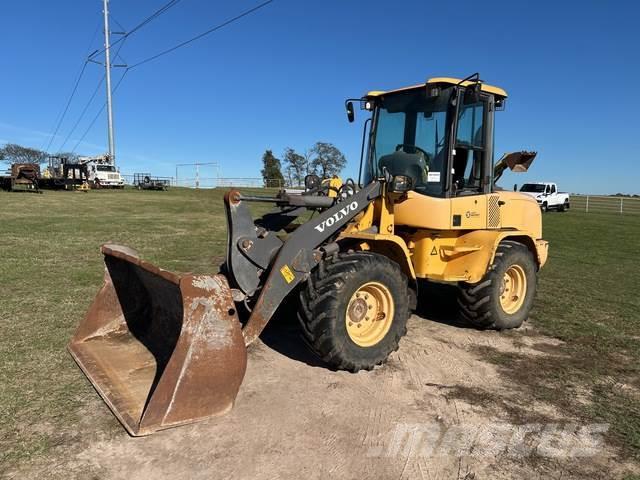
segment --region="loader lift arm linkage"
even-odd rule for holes
[[[374,181],[347,198],[299,195],[274,199],[255,197],[243,198],[239,192],[233,190],[224,195],[229,231],[229,242],[227,250],[227,270],[232,286],[238,288],[245,296],[255,294],[259,284],[263,285],[249,318],[243,329],[245,344],[248,345],[258,337],[284,298],[303,280],[328,252],[321,245],[336,233],[381,194],[383,185],[378,181]],[[293,231],[284,244],[274,233],[292,221],[307,208],[324,208],[325,210]],[[268,214],[254,224],[245,201],[272,201],[280,204],[281,211]],[[260,282],[260,275],[267,275],[266,282]]]

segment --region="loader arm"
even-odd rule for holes
[[[257,301],[248,320],[243,329],[245,344],[249,345],[258,337],[285,297],[302,281],[306,279],[311,271],[328,252],[321,246],[374,200],[382,194],[382,186],[380,182],[374,181],[352,195],[330,207],[300,226],[290,234],[284,243],[276,237],[275,232],[263,231],[263,227],[256,227],[250,218],[248,209],[238,192],[233,191],[228,194],[225,202],[229,224],[229,232],[227,273],[241,289],[245,280],[253,287],[253,279],[262,284]],[[251,231],[245,227],[250,224],[255,232],[250,239],[247,235]],[[259,282],[258,275],[266,276],[265,282]],[[292,212],[285,207],[284,214],[289,216]],[[267,259],[269,264],[265,270],[261,271]]]

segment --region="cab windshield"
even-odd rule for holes
[[[106,165],[98,165],[97,168],[98,171],[107,172],[115,172],[115,168],[114,166]]]
[[[447,112],[449,108],[449,98],[454,88],[443,89],[438,96],[429,96],[425,87],[383,96],[378,103],[367,172],[365,172],[365,185],[373,178],[382,175],[383,166],[393,175],[406,175],[413,178],[415,190],[426,195],[443,196],[446,179],[447,145],[449,134],[449,124]]]
[[[532,184],[528,183],[523,185],[520,190],[522,192],[539,193],[543,193],[545,190],[545,185],[543,184]]]

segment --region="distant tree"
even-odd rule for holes
[[[284,178],[281,171],[281,164],[280,160],[276,158],[271,150],[266,150],[262,158],[263,166],[261,173],[265,186],[273,186],[276,182],[280,184],[284,183]]]
[[[284,154],[283,160],[287,166],[287,171],[290,176],[290,183],[297,186],[303,184],[307,171],[307,160],[304,156],[299,154],[291,148],[286,148]]]
[[[332,144],[323,142],[317,142],[311,150],[311,165],[314,172],[322,178],[328,178],[334,175],[338,175],[346,165],[346,158],[340,150]]]
[[[306,167],[306,175],[313,173],[315,173],[313,170],[312,164],[312,160],[313,156],[311,147],[305,150],[303,155],[305,159]]]
[[[0,149],[0,159],[7,162],[14,163],[43,163],[47,157],[47,153],[43,151],[29,147],[25,147],[17,144],[7,144]]]
[[[77,161],[81,155],[77,154],[73,152],[61,152],[56,155],[56,156],[67,159],[73,162]]]

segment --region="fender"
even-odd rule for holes
[[[428,267],[426,271],[418,272],[417,276],[435,280],[450,282],[462,281],[470,283],[477,283],[483,278],[487,270],[494,260],[497,248],[501,241],[507,239],[522,243],[532,252],[539,268],[546,262],[548,244],[545,240],[535,239],[530,233],[505,230],[479,230],[462,234],[444,245],[437,242],[427,243],[422,247],[422,253],[433,257],[435,261],[427,263],[433,267]],[[424,252],[425,248],[430,252]]]
[[[338,240],[349,239],[353,239],[362,240],[365,245],[365,249],[384,255],[398,263],[402,270],[409,279],[415,281],[416,277],[414,266],[411,261],[411,254],[407,247],[406,242],[400,237],[396,235],[354,231],[340,236]]]

